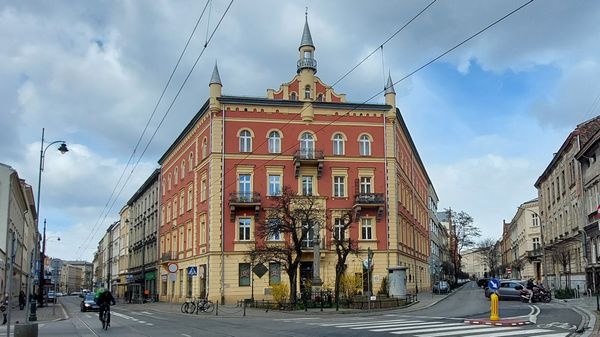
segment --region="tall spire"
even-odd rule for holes
[[[305,16],[305,23],[302,37],[301,41],[300,48],[304,46],[310,46],[314,47],[309,27],[307,19],[307,9],[306,7]]]
[[[210,81],[209,85],[213,84],[217,84],[222,85],[218,69],[217,63],[215,60],[215,63],[212,75]]]
[[[385,95],[391,93],[395,94],[395,92],[392,79],[390,73],[388,73],[388,77],[387,82],[385,88]]]

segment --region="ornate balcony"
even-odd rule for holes
[[[312,69],[316,72],[317,68],[317,61],[313,58],[302,58],[297,61],[297,71],[298,73],[303,69],[307,68]]]
[[[355,195],[354,209],[355,211],[355,216],[357,219],[361,217],[361,213],[362,209],[367,208],[377,208],[377,222],[382,219],[384,210],[385,202],[384,193],[359,193]]]
[[[172,252],[166,252],[162,254],[161,258],[161,262],[167,262],[175,260],[177,260],[177,254]]]
[[[307,166],[317,166],[317,178],[320,179],[322,175],[323,171],[324,163],[324,155],[322,150],[308,149],[303,149],[301,148],[294,153],[295,173],[295,177],[298,178],[299,177],[300,167],[304,165]]]
[[[260,212],[261,198],[260,193],[256,192],[232,192],[229,197],[230,213],[230,217],[231,221],[235,220],[236,212],[237,208],[254,208],[255,212],[255,219],[258,220]]]
[[[532,260],[540,258],[543,254],[543,252],[541,248],[536,248],[536,249],[528,251],[527,252],[527,257]]]

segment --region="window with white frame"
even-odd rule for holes
[[[281,176],[279,175],[269,175],[269,188],[268,192],[269,192],[268,196],[277,196],[281,195]]]
[[[206,178],[204,178],[201,180],[200,189],[200,199],[201,201],[205,201],[207,197],[207,192],[206,194],[207,188],[207,183]]]
[[[304,248],[312,248],[314,244],[314,229],[315,231],[314,225],[309,222],[304,222],[303,220],[302,227],[302,231],[303,233],[301,246]]]
[[[252,139],[250,131],[246,130],[242,130],[240,133],[239,139],[240,145],[240,152],[252,152]]]
[[[361,156],[370,156],[371,154],[371,140],[368,135],[361,135],[359,139],[359,152]]]
[[[188,166],[188,170],[191,172],[193,169],[193,153],[190,153],[189,155]]]
[[[335,218],[334,220],[333,235],[336,240],[342,240],[346,238],[343,235],[344,230],[343,225],[344,227],[343,219],[341,218]]]
[[[312,196],[313,194],[313,177],[311,176],[302,176],[302,195],[305,196]]]
[[[278,241],[282,240],[281,229],[281,220],[279,219],[269,219],[269,231],[268,240],[273,241]]]
[[[278,131],[271,131],[269,134],[268,143],[268,147],[269,153],[280,153],[281,151],[281,137]]]
[[[305,132],[301,135],[300,142],[300,154],[301,158],[306,159],[314,159],[315,157],[314,148],[315,150],[314,143],[314,136],[309,132]]]
[[[249,218],[240,218],[238,222],[238,239],[241,241],[249,241],[250,239],[251,219]]]
[[[306,99],[310,99],[311,97],[311,88],[308,84],[307,86],[305,86],[304,94],[304,98]]]
[[[534,213],[531,214],[532,218],[532,225],[535,226],[539,226],[539,219],[538,214]]]
[[[362,218],[361,219],[361,239],[364,240],[372,240],[373,238],[373,223],[372,218],[368,218],[364,217]]]
[[[170,191],[172,186],[172,182],[171,175],[169,172],[168,177],[168,190]]]
[[[207,138],[205,138],[203,139],[202,148],[202,158],[206,158],[206,157],[208,153],[208,149]]]
[[[344,155],[344,139],[342,135],[338,133],[334,135],[333,140],[333,154],[336,155]]]
[[[295,101],[297,100],[297,96],[296,92],[291,92],[290,96],[290,100]]]
[[[367,194],[372,193],[372,178],[370,177],[360,177],[359,192],[362,194]]]
[[[178,207],[177,206],[177,196],[175,193],[173,200],[173,209],[172,207],[173,214],[173,218],[177,218]]]
[[[178,173],[178,169],[179,168],[175,167],[174,172],[174,185],[176,186],[178,183],[179,177]]]
[[[239,198],[242,200],[250,201],[252,197],[251,184],[251,175],[249,174],[240,174],[239,177],[239,184],[238,188]]]
[[[183,189],[180,193],[180,207],[179,211],[180,215],[182,215],[184,214],[185,206],[184,192]]]
[[[343,176],[334,176],[333,182],[334,186],[334,191],[333,196],[336,197],[344,197],[345,195],[345,177]]]

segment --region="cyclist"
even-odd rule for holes
[[[107,327],[110,326],[110,314],[106,322],[103,321],[103,316],[106,311],[110,312],[110,304],[115,305],[116,302],[111,292],[107,289],[101,288],[96,294],[96,302],[99,307],[99,319],[103,324],[103,328],[106,324]]]

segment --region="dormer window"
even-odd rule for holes
[[[322,102],[323,100],[323,94],[318,94],[317,99],[316,98],[317,102]]]
[[[304,98],[306,99],[310,99],[311,97],[311,89],[309,85],[308,84],[305,88],[304,94]]]
[[[295,92],[292,92],[290,95],[290,100],[295,101],[297,100],[297,96]]]

